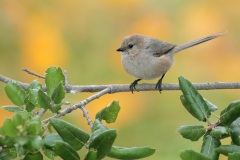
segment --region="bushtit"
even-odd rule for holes
[[[121,47],[116,50],[121,52],[122,58],[122,63],[125,70],[130,74],[137,78],[130,86],[130,90],[133,94],[133,91],[140,80],[145,79],[151,79],[160,78],[157,83],[155,88],[160,91],[162,90],[161,85],[165,74],[169,70],[173,63],[173,58],[174,54],[180,51],[185,49],[216,38],[225,34],[225,32],[221,32],[214,34],[180,45],[176,45],[154,38],[143,35],[137,34],[130,35],[125,37],[121,43]]]

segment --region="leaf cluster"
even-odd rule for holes
[[[198,120],[203,122],[207,122],[207,126],[205,127],[202,125],[187,125],[179,127],[178,131],[183,137],[192,141],[198,141],[203,136],[203,142],[202,147],[200,153],[193,150],[186,150],[181,153],[180,157],[184,160],[219,160],[219,153],[229,157],[227,158],[230,160],[236,160],[240,158],[240,101],[235,101],[229,104],[226,108],[221,111],[220,117],[218,117],[215,123],[212,123],[208,120],[212,113],[219,108],[204,98],[188,80],[183,77],[179,77],[179,84],[183,95],[180,96],[181,101],[186,110],[194,117]],[[228,137],[232,138],[231,139],[232,143],[228,145],[222,145],[221,140]]]
[[[52,160],[53,160],[58,156],[65,160],[79,160],[80,158],[78,151],[86,147],[87,152],[83,159],[88,160],[102,159],[107,156],[118,159],[140,159],[152,155],[156,150],[148,147],[137,147],[129,148],[114,146],[112,146],[117,136],[117,129],[108,128],[102,121],[109,123],[113,123],[116,121],[120,108],[118,101],[113,101],[110,105],[104,108],[97,113],[90,133],[87,132],[63,120],[55,118],[51,118],[49,124],[44,124],[37,112],[41,110],[49,111],[53,113],[58,113],[61,109],[63,105],[68,105],[70,102],[63,102],[66,93],[65,90],[65,78],[60,68],[50,67],[46,72],[45,79],[46,87],[37,81],[33,81],[25,91],[18,84],[13,82],[9,83],[5,86],[5,91],[10,100],[16,105],[14,106],[3,106],[4,109],[15,113],[12,119],[6,119],[3,125],[0,129],[0,159],[5,160],[17,159],[30,160],[42,160],[45,156]],[[51,131],[54,127],[55,132]]]
[[[40,108],[47,110],[49,110],[54,113],[56,113],[60,110],[62,105],[69,104],[68,102],[62,102],[62,101],[65,97],[66,92],[65,91],[65,78],[60,68],[52,67],[50,67],[46,72],[45,80],[47,91],[47,92],[43,90],[43,88],[42,84],[35,80],[32,82],[30,84],[26,91],[21,88],[17,83],[11,82],[6,85],[4,89],[8,97],[16,106],[2,106],[7,110],[12,112],[16,112],[20,110],[25,110],[34,114],[34,110]]]

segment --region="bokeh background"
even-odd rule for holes
[[[200,1],[160,0],[131,0],[127,1],[117,0],[86,1],[80,0],[57,1],[39,0],[0,0],[0,73],[11,78],[28,83],[37,78],[21,71],[22,67],[43,75],[48,66],[58,66],[67,71],[70,84],[86,85],[91,84],[129,84],[135,79],[127,74],[121,65],[120,54],[115,51],[120,45],[122,38],[128,34],[137,33],[144,34],[177,44],[179,44],[217,32],[227,30],[228,35],[184,51],[175,56],[175,63],[173,67],[166,75],[163,83],[177,83],[180,75],[184,76],[192,82],[240,81],[239,69],[240,65],[240,4],[238,0],[227,1],[223,0],[213,1],[204,0]],[[187,124],[203,124],[190,116],[182,106],[179,98],[181,91],[163,91],[161,95],[157,92],[118,93],[111,95],[106,95],[86,106],[92,119],[98,110],[104,107],[114,100],[118,100],[122,108],[116,123],[108,126],[118,129],[118,136],[114,145],[130,147],[135,146],[149,146],[157,149],[155,155],[145,159],[156,160],[171,160],[180,159],[179,153],[186,149],[193,149],[200,152],[201,146],[201,140],[193,143],[182,138],[176,131],[179,126]],[[203,96],[218,106],[220,111],[231,102],[240,98],[239,90],[211,90],[209,91],[200,91]],[[63,118],[86,130],[91,131],[81,112],[77,110]],[[73,95],[68,95],[66,99],[73,104],[91,95],[90,93],[81,93]],[[4,92],[4,84],[0,82],[0,106],[11,104]],[[0,126],[6,118],[13,115],[0,108]],[[142,81],[142,83],[156,83],[157,79],[152,81]],[[229,143],[227,139],[222,143]],[[221,160],[227,159],[221,156]],[[212,118],[213,122],[217,119]]]

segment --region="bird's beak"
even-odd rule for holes
[[[119,48],[115,51],[122,52],[126,50],[127,49],[123,48]]]

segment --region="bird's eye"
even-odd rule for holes
[[[133,44],[129,44],[128,47],[131,48],[133,47]]]

